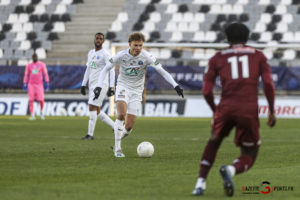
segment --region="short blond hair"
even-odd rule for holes
[[[133,32],[135,33],[131,33],[129,36],[128,42],[130,43],[132,41],[141,41],[145,42],[145,38],[143,34],[139,32]]]

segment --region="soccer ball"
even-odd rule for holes
[[[152,156],[154,153],[154,146],[149,142],[145,141],[145,142],[140,143],[137,148],[137,153],[139,156],[140,157],[144,157],[148,158],[152,157]]]
[[[81,116],[82,114],[82,110],[80,109],[76,109],[75,114],[75,116]]]
[[[60,116],[66,116],[67,114],[67,112],[65,108],[61,108],[59,111]]]

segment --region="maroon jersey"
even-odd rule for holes
[[[235,108],[245,110],[253,109],[258,107],[258,83],[260,75],[264,84],[264,89],[272,113],[274,109],[274,87],[271,75],[271,71],[265,56],[259,51],[252,47],[241,44],[236,44],[222,50],[212,57],[209,62],[209,67],[204,79],[203,94],[207,102],[214,112],[215,108],[214,99],[212,90],[217,76],[220,76],[222,91],[220,103],[219,106],[228,106],[234,109]]]

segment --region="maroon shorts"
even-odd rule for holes
[[[235,127],[236,127],[235,139],[234,139],[236,146],[251,147],[256,147],[260,145],[259,121],[258,117],[258,113],[255,112],[251,114],[247,113],[244,114],[239,112],[239,113],[229,109],[223,109],[217,108],[215,112],[213,117],[212,130],[217,138],[223,138],[229,135],[230,131]]]

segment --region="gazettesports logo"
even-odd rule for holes
[[[265,195],[269,194],[273,192],[290,192],[294,191],[294,187],[292,186],[272,186],[270,182],[268,181],[264,181],[262,182],[261,182],[260,186],[243,186],[242,188],[243,194],[261,194]]]

